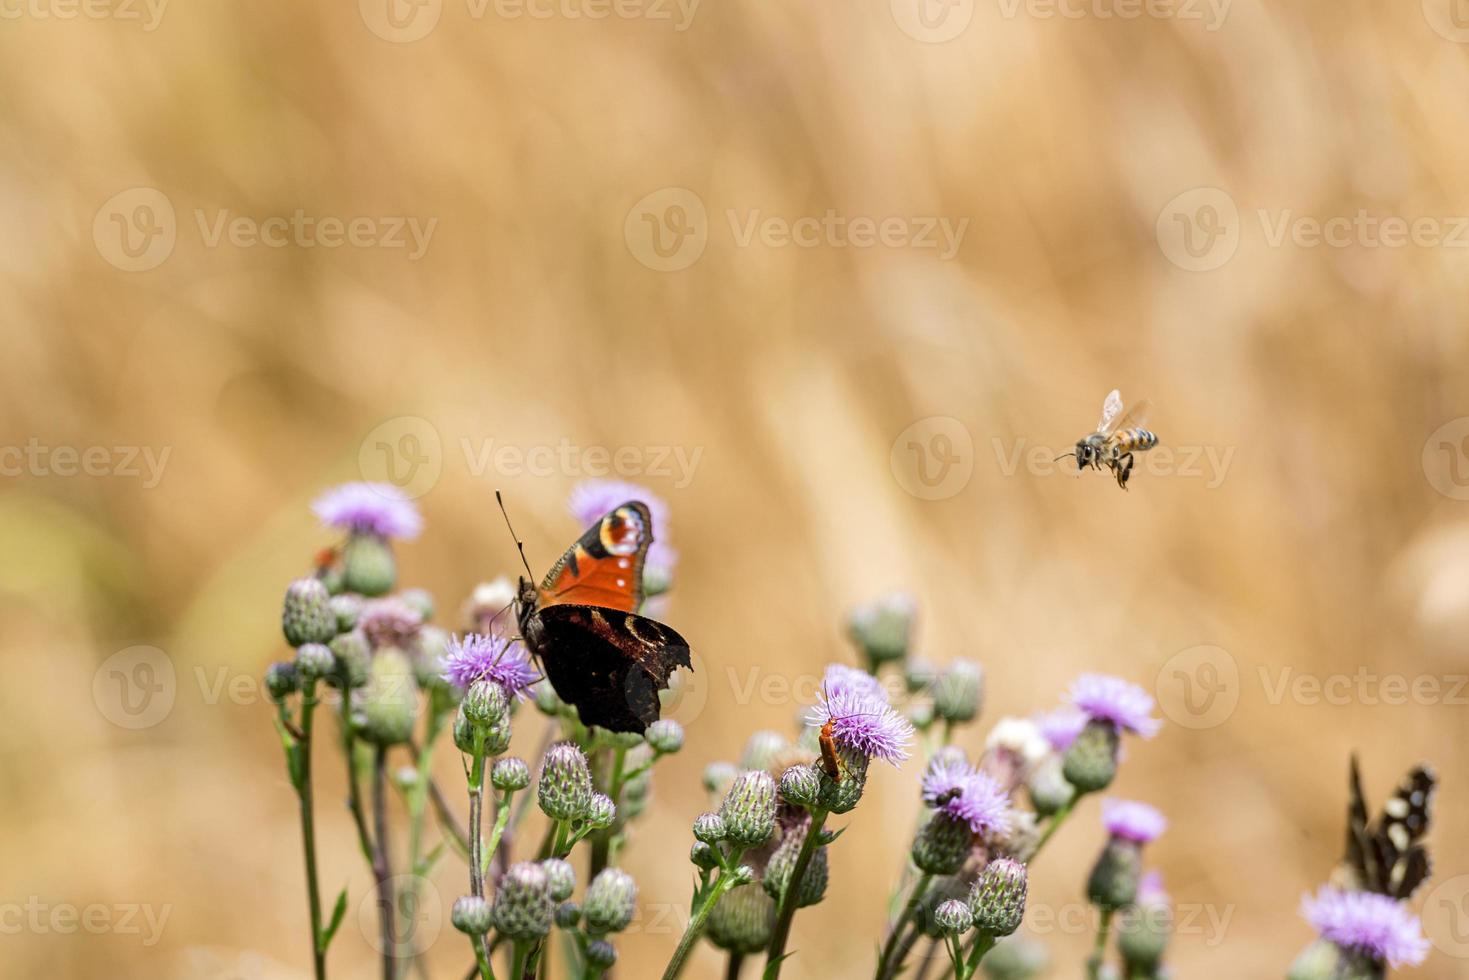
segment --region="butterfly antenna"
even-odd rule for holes
[[[529,578],[534,581],[535,577],[527,560],[523,543],[514,530],[503,502],[501,491],[496,489],[495,496],[507,526],[516,545]]]

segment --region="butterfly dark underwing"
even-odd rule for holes
[[[1436,781],[1435,775],[1427,766],[1419,765],[1408,772],[1375,819],[1369,819],[1369,809],[1362,791],[1357,757],[1351,758],[1346,850],[1339,872],[1340,883],[1350,888],[1375,892],[1406,900],[1429,876],[1431,868],[1424,839],[1430,823],[1432,799]]]
[[[559,697],[576,708],[583,723],[616,732],[642,732],[660,717],[659,690],[667,689],[674,668],[692,669],[689,644],[674,629],[637,613],[644,599],[643,566],[653,535],[651,512],[641,501],[627,501],[602,516],[557,560],[539,587],[525,577],[520,580],[516,611],[521,635]]]

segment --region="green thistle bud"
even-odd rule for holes
[[[904,658],[908,651],[916,608],[911,598],[903,595],[893,595],[860,607],[851,614],[848,625],[850,636],[874,664]]]
[[[335,666],[335,660],[329,648],[321,643],[311,642],[302,644],[297,651],[296,668],[299,675],[305,682],[313,682],[331,674]]]
[[[782,773],[780,783],[780,795],[788,803],[808,809],[816,804],[820,796],[822,785],[820,775],[815,767],[810,765],[793,765]]]
[[[907,692],[914,695],[924,693],[934,684],[938,676],[937,668],[928,661],[918,658],[909,658],[904,665],[904,681]]]
[[[617,953],[615,948],[609,941],[598,939],[588,943],[586,949],[587,962],[593,968],[604,971],[615,965],[617,958]]]
[[[1012,935],[1022,922],[1027,894],[1027,871],[1023,864],[1008,858],[998,858],[988,864],[977,879],[969,896],[969,903],[976,928],[984,935],[998,937]]]
[[[761,771],[747,771],[736,777],[722,802],[719,813],[724,822],[728,839],[737,844],[749,847],[764,843],[774,831],[776,798],[774,781],[768,773]]]
[[[397,648],[384,648],[372,659],[368,681],[361,696],[358,725],[365,740],[384,746],[407,742],[412,736],[418,708],[417,692],[411,661]]]
[[[601,934],[622,931],[631,922],[636,910],[637,888],[632,876],[618,868],[607,868],[597,874],[588,887],[584,900],[583,913],[588,933]]]
[[[318,571],[318,578],[332,596],[344,593],[344,576],[339,563]]]
[[[1049,958],[1044,944],[1023,936],[1013,936],[998,943],[982,961],[982,965],[989,980],[1029,980],[1042,974],[1049,967]]]
[[[300,677],[295,664],[288,662],[278,662],[270,665],[265,674],[265,684],[271,698],[277,703],[283,701],[286,697],[300,689]]]
[[[455,928],[468,935],[483,935],[488,932],[492,924],[491,906],[484,898],[476,896],[462,896],[455,901],[451,911],[451,921]]]
[[[562,742],[552,746],[546,753],[538,785],[538,801],[541,809],[548,816],[557,820],[575,820],[584,818],[588,813],[593,790],[587,759],[574,743]]]
[[[308,643],[325,643],[337,634],[336,618],[330,608],[330,594],[325,586],[316,578],[302,578],[291,582],[286,592],[282,609],[282,628],[287,641],[293,648]]]
[[[495,756],[507,750],[511,739],[511,727],[508,713],[502,714],[497,722],[491,725],[477,724],[470,717],[467,700],[459,705],[454,724],[453,735],[456,746],[465,753],[487,757]]]
[[[710,914],[707,923],[707,935],[711,942],[718,947],[736,953],[751,954],[763,950],[772,938],[776,915],[776,903],[759,885],[747,884],[733,888],[722,896]]]
[[[935,713],[932,703],[924,701],[917,701],[909,705],[906,714],[908,719],[918,731],[925,731],[932,725],[935,719]]]
[[[939,677],[932,690],[934,712],[937,717],[951,723],[961,723],[973,720],[979,714],[983,693],[983,672],[981,667],[972,661],[960,659],[950,664]]]
[[[431,594],[426,590],[419,588],[405,589],[399,594],[402,601],[417,612],[424,623],[432,619],[435,611],[435,605]]]
[[[1328,940],[1318,939],[1309,944],[1298,956],[1292,965],[1286,980],[1337,980],[1342,974],[1347,965],[1344,961],[1346,958],[1340,948]]]
[[[1115,725],[1106,720],[1093,720],[1088,722],[1066,753],[1063,762],[1063,776],[1080,793],[1096,792],[1109,786],[1116,774],[1119,745],[1119,734]]]
[[[746,864],[740,864],[734,871],[731,876],[733,881],[736,886],[750,883],[756,880],[757,874],[753,866]]]
[[[375,597],[384,595],[391,591],[396,581],[396,566],[391,547],[387,540],[371,534],[359,533],[351,536],[343,548],[343,586],[346,591],[359,593],[364,596]]]
[[[1133,975],[1152,974],[1160,961],[1171,936],[1173,920],[1171,908],[1165,904],[1130,906],[1122,911],[1118,924],[1117,947]]]
[[[589,826],[595,829],[605,829],[611,827],[616,819],[616,806],[610,797],[601,793],[593,793],[589,801],[584,819]]]
[[[915,865],[926,874],[951,875],[959,871],[970,851],[973,835],[967,822],[953,819],[942,813],[935,813],[920,827],[912,846],[911,855]]]
[[[1089,877],[1087,891],[1088,899],[1101,909],[1116,909],[1130,904],[1134,901],[1141,875],[1142,861],[1140,846],[1135,842],[1114,835],[1103,849]]]
[[[337,660],[338,668],[334,679],[339,687],[344,678],[350,687],[357,688],[366,685],[370,672],[371,652],[370,645],[364,632],[358,628],[339,634],[331,640],[329,647]]]
[[[336,632],[342,633],[355,629],[363,607],[363,603],[360,597],[352,594],[333,595],[329,601],[329,607],[336,621]]]
[[[541,862],[542,868],[546,871],[548,886],[548,893],[552,901],[559,903],[569,899],[575,888],[576,879],[574,869],[570,863],[562,859],[552,858]]]
[[[437,688],[453,689],[453,685],[443,677],[449,634],[436,626],[421,626],[411,641],[420,687],[426,690]]]
[[[560,700],[548,680],[540,680],[531,689],[537,709],[547,716],[554,717],[565,710],[566,706]]]
[[[1049,816],[1057,812],[1070,801],[1075,791],[1063,774],[1061,759],[1053,754],[1042,759],[1032,770],[1026,779],[1026,789],[1038,816]]]
[[[713,870],[721,865],[720,854],[710,845],[703,842],[696,841],[691,848],[690,859],[694,865],[704,870]]]
[[[821,786],[817,803],[824,809],[835,814],[844,814],[853,809],[861,799],[864,790],[869,761],[866,756],[845,748],[838,748],[840,778],[833,781],[823,768],[818,767],[818,776]]]
[[[498,759],[493,765],[491,771],[491,783],[494,788],[503,792],[517,792],[528,787],[530,783],[530,774],[528,765],[522,759],[511,757]]]
[[[540,865],[530,862],[519,862],[512,865],[503,876],[494,900],[492,915],[495,928],[506,937],[516,941],[543,937],[549,933],[554,915],[546,872]]]
[[[727,789],[739,772],[739,768],[728,762],[714,762],[706,766],[702,775],[702,783],[705,790],[712,795],[722,795]]]
[[[644,736],[648,745],[657,755],[667,755],[677,753],[683,747],[685,736],[683,728],[677,721],[670,719],[662,719],[648,726]]]
[[[580,921],[581,912],[580,908],[575,902],[564,901],[555,909],[555,924],[562,929],[567,930],[576,928]]]
[[[944,935],[940,927],[937,914],[937,909],[950,900],[955,899],[963,900],[968,893],[968,886],[958,878],[950,877],[939,877],[934,879],[929,888],[920,899],[916,915],[916,925],[928,938],[939,939]]]
[[[789,829],[767,863],[762,883],[767,894],[778,901],[789,887],[809,824]],[[824,896],[829,876],[829,857],[826,847],[817,847],[813,852],[799,886],[796,899],[798,908],[819,903]]]
[[[723,840],[727,834],[723,819],[716,813],[708,812],[697,817],[693,825],[693,833],[696,839],[711,845]]]
[[[739,768],[746,770],[769,770],[778,758],[788,750],[790,742],[781,734],[773,731],[761,730],[752,734],[748,740],[739,761]]]
[[[935,923],[939,931],[945,935],[959,935],[967,931],[972,925],[972,916],[968,905],[963,901],[952,899],[944,902],[937,907],[934,914]]]
[[[509,716],[509,699],[502,687],[491,681],[478,681],[471,685],[462,702],[462,708],[470,723],[479,727],[494,728]]]

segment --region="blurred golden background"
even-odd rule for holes
[[[680,568],[666,618],[695,644],[703,707],[685,706],[688,746],[657,770],[654,802],[625,855],[650,913],[622,942],[621,977],[657,975],[691,895],[688,822],[707,806],[698,774],[760,727],[787,730],[825,662],[852,659],[840,622],[852,604],[901,588],[920,601],[919,653],[977,658],[987,669],[986,717],[963,740],[978,749],[988,722],[1052,706],[1077,672],[1103,669],[1147,686],[1169,724],[1154,742],[1132,741],[1115,793],[1161,805],[1172,825],[1150,852],[1176,902],[1199,915],[1169,951],[1176,977],[1281,976],[1311,932],[1296,910],[1341,854],[1348,754],[1358,749],[1374,804],[1421,758],[1439,768],[1434,880],[1420,900],[1435,950],[1414,977],[1462,977],[1469,948],[1468,868],[1469,334],[1463,325],[1469,20],[1447,0],[1393,5],[1011,0],[837,4],[447,0],[183,5],[24,0],[0,20],[0,276],[6,351],[0,362],[0,647],[5,661],[0,959],[4,976],[299,977],[309,972],[296,807],[257,677],[281,656],[280,593],[333,538],[308,512],[318,490],[349,479],[397,479],[419,496],[427,533],[399,549],[403,583],[433,590],[448,626],[474,583],[518,568],[491,491],[503,487],[533,562],[544,569],[577,533],[564,499],[603,451],[669,502]],[[917,804],[917,765],[880,773],[834,849],[829,898],[797,917],[787,977],[867,976]],[[1141,463],[1129,490],[1047,461],[1089,430],[1108,389],[1150,398],[1163,447]],[[105,707],[107,658],[142,644],[165,652],[177,685],[162,717],[130,729]],[[1031,906],[1074,910],[1103,833],[1092,803],[1034,868]],[[367,889],[329,740],[318,746],[324,890]],[[342,977],[375,969],[353,907],[330,959]],[[97,929],[16,922],[36,905],[102,908]],[[1054,976],[1076,976],[1090,932],[1053,927]],[[468,947],[446,924],[429,957],[433,976],[463,976]],[[453,858],[438,869],[444,909],[464,888]],[[724,960],[704,946],[688,975],[718,976]],[[460,787],[454,753],[442,751],[439,776]]]

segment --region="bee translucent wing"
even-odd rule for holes
[[[1115,389],[1109,393],[1104,401],[1101,418],[1097,426],[1097,432],[1104,434],[1110,434],[1114,423],[1122,412],[1123,404],[1119,390]]]
[[[1151,400],[1143,399],[1133,405],[1121,415],[1108,433],[1122,431],[1129,428],[1145,425],[1152,406]]]

